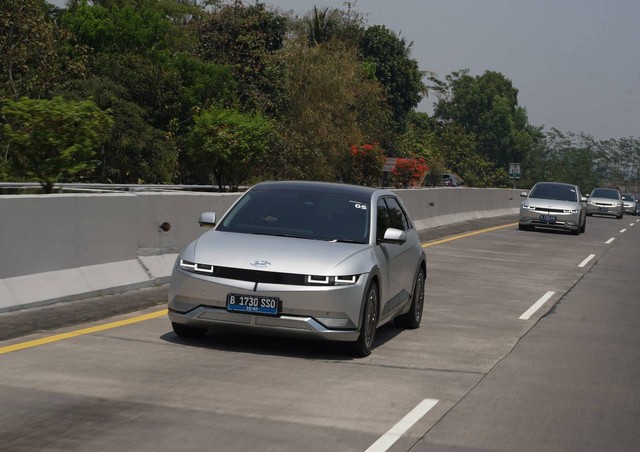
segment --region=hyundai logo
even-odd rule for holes
[[[262,268],[270,266],[271,264],[270,262],[262,260],[255,260],[251,262],[250,261],[250,265],[256,267]]]

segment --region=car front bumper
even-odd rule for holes
[[[250,282],[217,278],[193,274],[175,267],[171,280],[168,302],[169,318],[171,322],[199,328],[220,328],[286,336],[303,336],[320,339],[343,341],[353,341],[357,339],[364,294],[368,275],[361,275],[355,284],[340,286],[303,286],[272,284],[257,284]],[[227,310],[227,295],[232,293],[250,296],[260,296],[277,297],[281,302],[280,314],[274,316],[249,313],[231,312]]]
[[[578,212],[573,213],[555,212],[543,212],[535,210],[520,209],[519,224],[522,227],[531,228],[538,227],[572,231],[580,230],[580,213]]]
[[[622,206],[593,205],[589,204],[587,206],[587,215],[601,215],[616,216],[618,217],[623,215],[623,210]]]

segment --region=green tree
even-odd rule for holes
[[[417,106],[427,92],[427,88],[423,82],[424,73],[420,71],[416,60],[410,58],[410,50],[413,43],[409,43],[384,26],[375,25],[365,29],[360,38],[359,47],[363,59],[373,66],[375,76],[384,88],[397,130],[403,131],[407,114]]]
[[[30,0],[8,1],[0,1],[0,98],[10,98],[17,100],[24,96],[35,98],[46,97],[55,84],[86,74],[86,49],[76,43],[72,36],[65,30],[59,27],[55,19],[56,9],[47,4],[45,0]]]
[[[291,177],[333,181],[339,179],[348,180],[350,171],[349,148],[354,144],[369,142],[379,142],[388,127],[388,113],[384,101],[384,95],[379,84],[374,80],[370,79],[358,57],[356,49],[340,41],[334,41],[308,48],[306,39],[302,38],[286,46],[284,57],[287,69],[285,88],[288,100],[288,108],[282,115],[278,124],[282,146],[271,161],[278,163],[270,168],[274,178],[286,178]]]
[[[496,166],[494,162],[490,162],[487,158],[476,152],[475,134],[466,132],[460,124],[450,123],[441,125],[437,130],[436,139],[433,144],[437,158],[431,168],[432,172],[436,172],[436,177],[442,172],[453,172],[459,174],[468,185],[478,187],[499,187],[508,185],[508,177],[505,169]],[[438,180],[428,179],[433,185]]]
[[[9,174],[17,179],[36,180],[41,184],[45,193],[51,193],[55,182],[69,182],[81,177],[94,169],[97,164],[95,159],[96,151],[107,135],[112,123],[108,113],[101,111],[92,101],[73,102],[57,97],[51,100],[36,100],[23,98],[18,101],[7,101],[0,111],[5,122],[2,132],[8,143],[7,166]]]
[[[108,137],[99,154],[100,165],[94,175],[94,180],[105,183],[171,183],[176,175],[179,152],[175,138],[170,132],[153,127],[148,118],[147,112],[143,107],[132,101],[126,88],[109,78],[103,77],[93,77],[86,80],[78,80],[68,85],[59,93],[66,98],[78,101],[91,97],[101,109],[110,111],[114,122]]]
[[[267,156],[273,133],[273,123],[259,114],[250,115],[234,110],[211,107],[198,114],[195,118],[195,123],[190,133],[194,154],[203,167],[210,169],[218,184],[220,191],[224,191],[226,184],[234,191],[248,179]]]
[[[101,108],[111,108],[115,121],[111,135],[103,148],[99,177],[102,182],[129,183],[170,183],[178,179],[189,184],[197,173],[187,152],[179,152],[188,146],[187,133],[193,122],[193,115],[199,110],[213,104],[227,106],[236,104],[235,90],[236,85],[229,67],[201,60],[196,54],[196,26],[206,15],[204,5],[190,0],[178,2],[167,0],[109,0],[95,1],[91,4],[84,0],[79,0],[69,7],[62,20],[82,41],[94,48],[91,60],[92,77],[70,83],[57,89],[60,94],[73,99],[92,97]]]
[[[282,89],[284,82],[284,68],[279,62],[277,52],[282,48],[286,31],[286,21],[284,17],[267,10],[264,4],[257,2],[253,5],[245,6],[240,1],[217,9],[198,27],[197,34],[199,38],[199,54],[203,60],[230,66],[237,84],[237,93],[244,111],[256,111],[277,114],[284,106],[285,101]]]
[[[444,81],[431,76],[431,90],[436,93],[438,100],[435,107],[434,114],[439,120],[445,123],[453,122],[461,125],[466,132],[472,133],[476,136],[477,151],[498,166],[506,169],[509,163],[522,162],[528,153],[542,137],[540,130],[529,125],[525,109],[519,106],[517,98],[518,91],[504,75],[487,70],[483,75],[474,77],[468,75],[468,70],[460,70],[446,76]]]

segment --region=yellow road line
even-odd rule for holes
[[[502,225],[499,226],[491,227],[475,231],[460,234],[448,237],[440,240],[436,240],[424,243],[422,246],[424,248],[448,242],[472,236],[477,235],[488,232],[518,225],[518,223],[511,223]]]
[[[55,335],[25,342],[13,344],[8,346],[0,347],[0,355],[12,352],[35,347],[75,337],[107,330],[148,320],[161,317],[167,315],[167,309],[158,311],[124,320],[114,322]],[[423,249],[424,248],[484,233],[517,225],[519,223],[512,223],[503,225],[487,228],[472,232],[455,235],[439,240],[432,241],[422,244]]]
[[[107,330],[123,326],[137,323],[167,315],[167,309],[162,310],[127,319],[87,328],[82,329],[29,341],[2,347],[0,347],[0,355],[16,351],[35,347],[79,336]]]

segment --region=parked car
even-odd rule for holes
[[[629,194],[623,194],[625,195],[621,195],[623,204],[623,211],[626,215],[626,213],[636,216],[638,214],[636,213],[637,205],[636,200],[634,196]]]
[[[402,202],[392,191],[344,184],[292,181],[260,183],[247,190],[217,223],[215,212],[203,213],[200,217],[201,225],[213,227],[180,252],[171,276],[168,300],[169,316],[174,332],[181,337],[203,337],[209,328],[228,328],[250,332],[351,342],[352,350],[359,356],[367,356],[373,348],[376,328],[392,320],[402,328],[418,328],[422,318],[426,276],[426,257],[415,228]]]
[[[619,190],[610,188],[595,188],[588,197],[587,208],[587,215],[590,216],[595,214],[600,215],[614,216],[620,220],[623,216],[623,202]]]
[[[527,230],[539,227],[566,230],[577,236],[586,230],[586,210],[585,205],[586,199],[582,195],[577,185],[553,182],[539,182],[534,185],[529,193],[522,191],[521,196],[527,199],[521,203],[519,219],[519,230]]]

